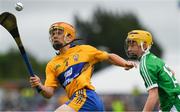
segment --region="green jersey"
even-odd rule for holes
[[[140,73],[145,83],[145,84],[147,91],[155,87],[158,87],[158,91],[159,95],[160,105],[162,110],[170,111],[170,110],[173,106],[174,105],[180,105],[180,99],[178,98],[178,94],[180,97],[180,86],[174,76],[161,59],[157,57],[153,54],[148,51],[141,57],[140,62]],[[179,110],[180,107],[175,107]]]

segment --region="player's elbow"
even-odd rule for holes
[[[51,87],[45,87],[43,91],[41,92],[42,96],[48,99],[52,97],[54,94],[55,88]]]
[[[44,98],[49,99],[54,95],[45,95]]]
[[[49,99],[54,95],[51,93],[42,93],[42,96],[47,99]]]
[[[111,64],[116,64],[115,61],[115,60],[117,56],[117,55],[113,53],[109,53],[108,56],[109,57],[108,60]]]

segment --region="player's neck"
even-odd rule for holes
[[[68,45],[64,47],[60,50],[61,54],[64,54],[66,51],[67,53],[67,51],[70,47],[70,45]]]

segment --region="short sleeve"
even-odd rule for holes
[[[94,63],[100,62],[108,59],[109,57],[107,52],[99,50],[94,47],[87,45],[86,44],[85,49],[90,58],[90,61]]]
[[[108,57],[109,57],[107,52],[95,49],[97,50],[95,51],[94,52],[94,59],[95,63],[98,62],[100,62],[108,59]]]
[[[155,62],[153,63],[149,63],[148,61],[148,64],[146,58],[145,58],[141,61],[140,66],[140,72],[143,79],[144,80],[147,91],[155,87],[158,87],[157,81],[158,79],[157,74],[157,70],[156,67],[157,69]]]
[[[58,82],[56,78],[55,74],[51,66],[50,65],[49,63],[46,68],[46,75],[45,86],[56,87],[58,86]]]

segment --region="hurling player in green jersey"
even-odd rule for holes
[[[155,106],[159,99],[160,105],[160,109],[163,111],[180,111],[180,86],[174,76],[172,70],[169,69],[166,65],[164,61],[149,51],[153,43],[151,34],[149,32],[141,30],[134,30],[130,32],[129,31],[126,41],[126,52],[129,58],[132,59],[136,59],[140,61],[140,67],[139,65],[140,73],[143,79],[147,90],[149,94],[143,110],[144,111],[153,111]]]

